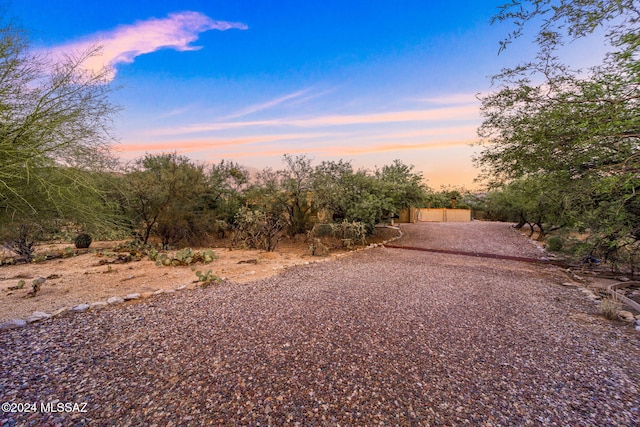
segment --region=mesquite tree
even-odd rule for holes
[[[32,53],[23,31],[7,23],[0,25],[0,225],[5,239],[11,239],[12,230],[24,230],[23,225],[62,219],[76,223],[94,224],[108,220],[110,213],[101,188],[97,183],[95,172],[103,171],[113,164],[109,149],[112,138],[110,131],[111,117],[117,109],[108,99],[113,88],[107,83],[107,73],[93,73],[83,69],[83,63],[99,50],[95,49],[59,60]]]
[[[607,256],[625,248],[634,253],[640,237],[640,65],[640,3],[629,0],[584,0],[578,1],[556,0],[515,1],[504,6],[494,20],[513,22],[517,28],[501,43],[501,50],[522,33],[523,28],[536,22],[540,25],[536,40],[539,50],[531,61],[511,69],[504,70],[493,77],[495,91],[482,98],[482,112],[485,119],[479,131],[485,147],[476,160],[493,186],[504,185],[515,179],[526,179],[522,183],[537,181],[544,183],[541,196],[562,193],[571,200],[556,198],[563,206],[554,206],[555,218],[550,219],[554,224],[575,225],[592,231],[592,249],[600,250]],[[560,59],[559,49],[568,41],[588,36],[599,27],[605,28],[610,49],[603,62],[586,70],[574,70]]]

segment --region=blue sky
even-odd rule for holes
[[[471,157],[479,148],[469,145],[478,139],[475,131],[481,120],[475,94],[490,90],[488,76],[533,54],[533,44],[522,40],[498,57],[498,42],[511,29],[504,25],[488,25],[501,0],[421,1],[333,1],[255,1],[235,0],[201,1],[160,1],[16,0],[6,8],[29,32],[34,48],[61,52],[78,51],[98,42],[104,45],[104,55],[88,66],[108,66],[112,71],[113,85],[121,86],[112,99],[124,108],[114,120],[119,143],[114,148],[123,161],[139,157],[148,152],[176,151],[199,161],[233,160],[252,168],[282,167],[281,154],[307,154],[317,163],[324,160],[350,159],[355,167],[373,168],[400,159],[423,173],[430,186],[461,185],[471,188],[478,172],[472,168]]]

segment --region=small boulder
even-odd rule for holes
[[[133,300],[140,299],[141,297],[140,293],[131,293],[133,294],[129,294],[124,297],[124,301],[128,301]]]
[[[90,305],[86,303],[84,303],[75,306],[71,308],[71,311],[76,312],[83,312],[89,309],[90,307]]]
[[[99,308],[104,307],[108,305],[108,303],[104,301],[100,301],[98,302],[94,302],[90,304],[90,307],[93,308]]]
[[[35,311],[26,319],[27,323],[33,323],[41,320],[50,318],[51,316],[50,314],[43,312],[39,311]]]
[[[25,327],[28,323],[24,320],[20,319],[12,319],[7,321],[0,324],[0,330],[5,330],[19,328]]]
[[[109,298],[107,301],[108,304],[116,304],[121,303],[125,300],[123,298],[116,296]]]
[[[618,313],[619,318],[627,322],[633,322],[635,319],[634,315],[631,312],[623,310],[620,310]]]

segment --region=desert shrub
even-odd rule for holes
[[[564,244],[564,240],[559,237],[555,236],[550,238],[547,241],[547,249],[554,252],[560,251],[563,248]]]
[[[229,223],[225,220],[221,220],[217,219],[219,220],[215,220],[213,224],[212,231],[216,234],[218,238],[222,239],[226,237],[227,233],[232,230],[232,228]]]
[[[126,253],[132,257],[130,258],[137,260],[141,260],[144,256],[148,256],[150,252],[156,250],[150,245],[145,243],[141,240],[137,239],[133,239],[122,244],[118,244],[113,247],[112,251],[116,253]]]
[[[366,237],[369,232],[367,224],[360,222],[353,222],[343,221],[342,223],[336,224],[336,232],[340,235],[342,239],[348,239],[357,244],[366,245]]]
[[[77,235],[75,239],[74,240],[75,247],[80,249],[84,249],[89,248],[92,242],[92,238],[89,234],[85,233],[80,233],[82,234]]]
[[[333,237],[334,235],[334,227],[330,224],[315,224],[311,231],[311,234],[315,237],[322,237],[329,236]]]
[[[234,246],[241,242],[246,248],[263,249],[269,251],[274,251],[280,239],[281,232],[285,223],[276,213],[267,213],[242,207],[236,216],[236,226],[234,238]]]
[[[326,256],[329,252],[329,248],[325,245],[322,242],[319,238],[313,238],[310,243],[309,246],[309,251],[312,256]]]
[[[316,224],[309,233],[309,240],[313,242],[317,239],[323,237],[328,237],[340,240],[343,246],[351,247],[354,244],[366,245],[366,237],[368,233],[368,229],[367,225],[361,222],[350,222],[345,220],[344,222],[333,224]]]
[[[599,307],[601,312],[607,319],[611,320],[615,320],[621,307],[620,303],[617,297],[613,296],[608,296],[603,298],[601,302]]]
[[[21,257],[26,261],[29,262],[33,259],[35,251],[34,244],[42,232],[42,227],[34,224],[20,224],[20,225],[6,232],[1,239],[3,247]]]

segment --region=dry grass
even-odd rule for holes
[[[600,310],[605,317],[610,320],[614,320],[618,319],[618,313],[621,308],[621,304],[617,295],[610,295],[603,298],[599,306]]]

